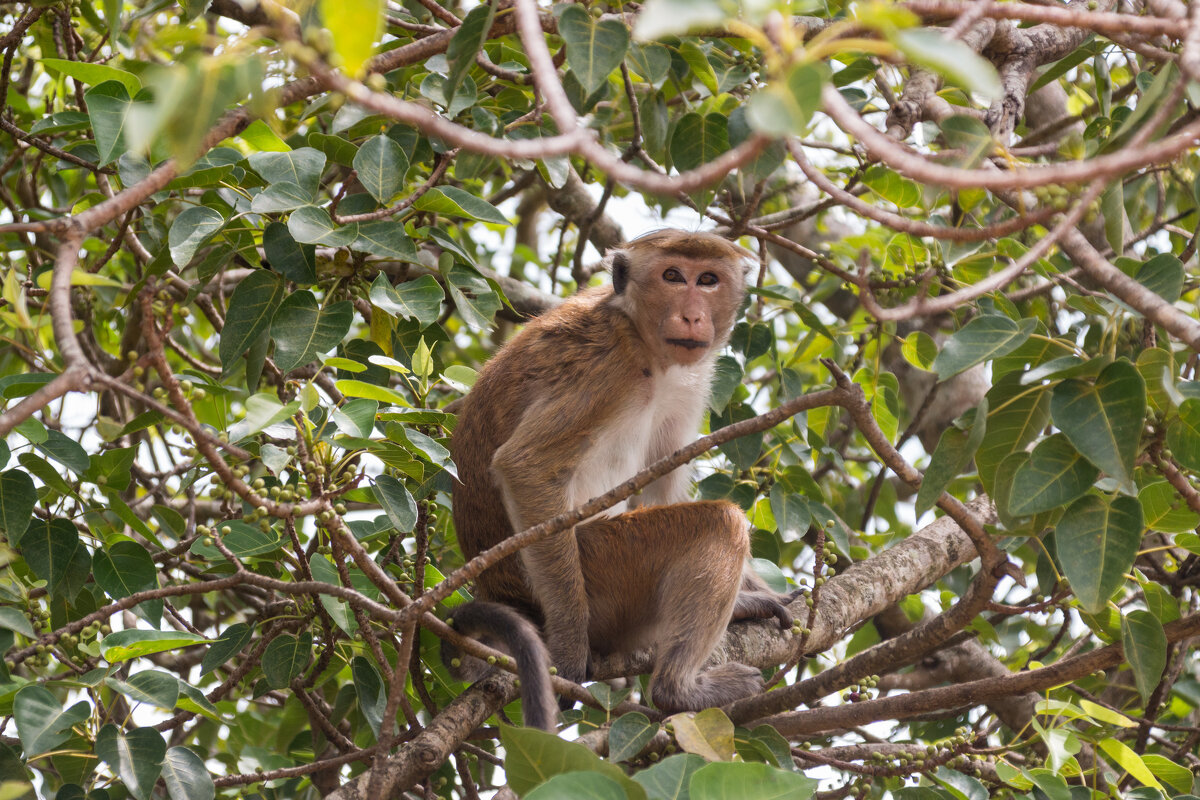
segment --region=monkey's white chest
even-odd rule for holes
[[[644,391],[634,393],[608,423],[594,432],[591,444],[574,475],[569,488],[569,502],[575,507],[614,488],[657,460],[672,453],[695,437],[709,393],[712,368],[708,362],[687,367],[675,366],[652,378],[648,394]],[[650,487],[658,497],[648,498],[652,503],[677,502],[686,498],[688,469],[683,467]],[[629,504],[623,501],[602,514],[610,516],[624,512]]]

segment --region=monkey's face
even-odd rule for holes
[[[635,288],[641,296],[637,299],[638,317],[635,321],[647,343],[657,352],[664,363],[686,365],[695,363],[726,342],[744,291],[741,269],[720,260],[694,259],[666,254],[648,263]]]

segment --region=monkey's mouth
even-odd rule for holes
[[[671,338],[666,340],[668,344],[685,348],[691,350],[702,349],[708,347],[708,342],[692,339],[687,339]]]

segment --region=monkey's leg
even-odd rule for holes
[[[663,711],[695,710],[724,704],[762,689],[761,673],[753,667],[730,663],[704,669],[704,665],[727,627],[742,581],[743,565],[749,551],[748,523],[740,507],[726,502],[699,502],[641,509],[587,525],[579,530],[579,542],[589,599],[590,639],[596,649],[626,650],[652,643],[656,651],[656,666],[652,676],[652,697]]]

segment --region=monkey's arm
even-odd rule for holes
[[[801,588],[785,594],[774,592],[753,569],[748,561],[743,568],[742,584],[734,605],[731,621],[776,618],[779,622],[782,629],[792,628],[795,615],[786,606],[803,592]]]
[[[570,485],[589,441],[587,433],[605,418],[603,405],[577,396],[538,404],[527,410],[507,441],[495,453],[491,469],[499,487],[514,531],[518,532],[571,509]],[[579,682],[587,677],[589,659],[587,594],[574,529],[552,535],[520,551],[526,577],[543,613],[545,634],[551,659],[563,677]],[[588,393],[591,398],[601,393]]]

